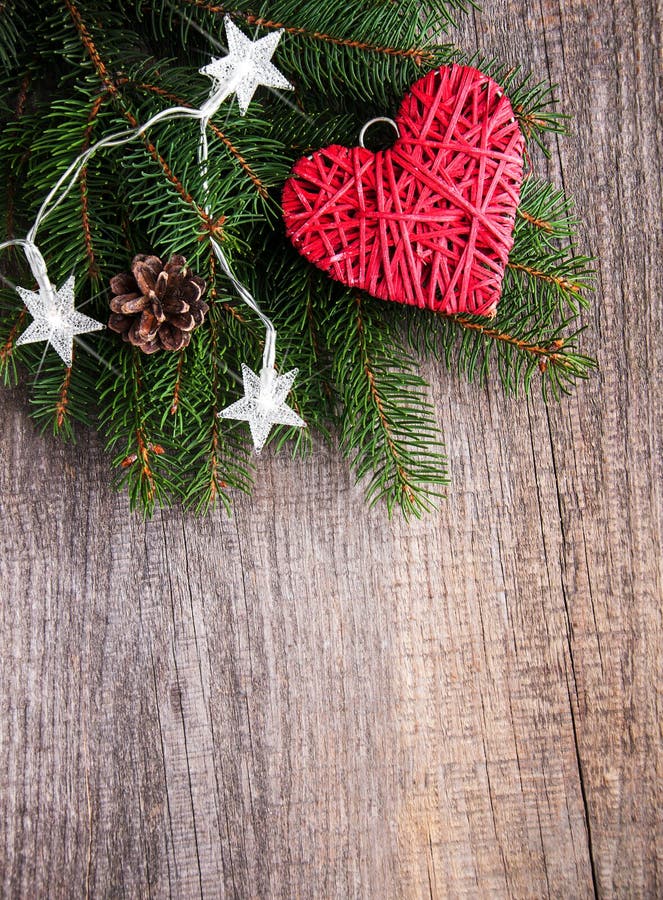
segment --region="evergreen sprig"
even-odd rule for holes
[[[350,458],[358,480],[366,480],[366,496],[370,504],[385,499],[390,514],[398,504],[406,516],[419,514],[432,508],[434,498],[444,496],[439,487],[449,484],[446,460],[431,404],[426,398],[426,383],[417,372],[417,362],[403,348],[398,332],[385,321],[376,302],[357,293],[345,293],[339,300],[333,314],[329,337],[333,352],[333,376],[340,389],[343,408],[341,419],[342,448]]]
[[[209,315],[184,352],[146,357],[109,332],[83,335],[70,370],[43,344],[15,347],[28,318],[13,285],[33,286],[20,253],[8,251],[1,261],[6,280],[0,289],[0,371],[6,384],[28,380],[35,420],[66,438],[75,438],[77,423],[100,428],[132,504],[150,514],[156,505],[178,500],[200,512],[219,501],[230,509],[235,490],[250,491],[254,464],[245,425],[218,420],[217,411],[237,398],[241,363],[260,360],[264,334],[259,320],[231,293],[210,249],[210,234],[221,240],[233,267],[274,320],[279,333],[280,365],[301,370],[290,401],[310,427],[274,430],[271,445],[308,453],[318,434],[329,437],[338,426],[342,446],[370,500],[418,516],[442,496],[449,479],[444,448],[416,358],[430,353],[470,380],[484,381],[494,373],[507,393],[527,392],[537,380],[546,396],[559,397],[596,365],[579,351],[580,317],[591,281],[591,261],[577,250],[577,220],[565,193],[530,174],[524,181],[504,290],[495,319],[441,315],[380,301],[342,288],[306,263],[286,241],[280,217],[280,190],[293,162],[309,150],[332,142],[354,144],[361,125],[373,114],[394,114],[408,85],[431,69],[453,60],[471,62],[493,75],[509,95],[528,143],[545,146],[545,134],[563,132],[566,119],[554,108],[552,88],[492,60],[464,56],[445,41],[449,24],[471,7],[463,0],[330,0],[323,4],[313,0],[182,0],[156,4],[123,0],[112,6],[99,0],[45,0],[37,5],[7,0],[0,15],[0,165],[4,171],[3,230],[9,237],[25,235],[44,196],[75,156],[103,135],[135,125],[172,104],[198,107],[209,92],[209,81],[196,70],[222,51],[224,15],[252,31],[286,30],[274,60],[296,87],[290,106],[263,90],[242,118],[235,103],[226,103],[209,126],[209,194],[206,199],[195,157],[196,122],[163,123],[119,152],[107,151],[91,159],[69,195],[48,218],[38,238],[52,277],[60,283],[75,271],[78,307],[103,322],[108,314],[108,278],[127,268],[135,252],[182,253],[209,284]]]

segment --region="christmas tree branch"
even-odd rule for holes
[[[580,307],[587,305],[586,291],[590,288],[593,274],[591,258],[577,253],[575,243],[577,225],[571,200],[552,185],[530,176],[523,181],[520,204],[514,231],[514,244],[510,255],[503,289],[508,296],[516,294],[529,297],[534,308],[551,313],[557,310],[564,316],[566,309],[576,314]]]
[[[22,328],[27,314],[27,309],[23,306],[19,310],[6,338],[0,347],[0,359],[3,363],[10,357],[14,347],[16,339]]]
[[[17,380],[17,373],[14,356],[15,343],[24,326],[27,314],[26,308],[23,305],[18,311],[10,325],[8,333],[0,345],[0,370],[5,385],[15,384]]]
[[[126,105],[117,86],[117,79],[112,78],[100,55],[88,29],[78,9],[72,0],[64,0],[64,4],[69,12],[80,38],[93,64],[99,78],[108,91],[117,102],[124,116],[132,128],[138,128],[139,122]],[[173,186],[183,201],[195,210],[198,215],[212,233],[218,234],[222,223],[218,219],[214,220],[196,203],[191,195],[185,188],[181,179],[173,172],[172,168],[145,134],[141,134],[140,138],[152,158],[161,168],[166,178]]]
[[[545,272],[523,263],[509,262],[507,268],[514,272],[523,272],[531,278],[537,279],[554,285],[562,291],[571,293],[579,296],[584,286],[578,282],[570,280],[569,278]]]
[[[330,310],[334,308],[336,292],[334,284],[313,267],[301,267],[294,251],[280,252],[277,236],[273,235],[267,246],[267,254],[271,264],[268,270],[268,280],[275,285],[270,299],[271,315],[278,324],[284,350],[281,368],[286,369],[297,367],[300,371],[293,394],[297,412],[308,424],[308,429],[281,429],[277,446],[281,446],[286,440],[293,439],[293,452],[306,453],[312,446],[312,434],[314,430],[329,438],[329,423],[338,417],[338,396],[335,389],[332,367],[333,354],[329,341],[329,332],[333,318]],[[299,297],[299,302],[293,304],[293,297]]]
[[[36,369],[38,376],[34,381],[31,393],[32,417],[40,423],[42,430],[48,430],[66,440],[74,440],[74,421],[90,426],[91,417],[90,413],[95,401],[96,369],[95,360],[88,355],[89,347],[85,347],[82,353],[76,343],[72,349],[72,367],[64,367],[60,359],[53,354],[45,354],[41,345],[20,346],[17,360],[32,370]]]
[[[107,450],[121,448],[114,458],[114,465],[122,471],[119,483],[127,486],[131,509],[141,507],[147,517],[151,515],[157,503],[168,504],[178,485],[167,473],[175,464],[175,459],[169,459],[167,451],[152,433],[153,429],[151,422],[152,413],[147,394],[140,351],[124,344],[118,361],[122,367],[121,372],[106,368],[101,380],[101,422],[107,437]]]
[[[553,234],[553,228],[550,222],[544,220],[536,217],[527,211],[521,208],[518,208],[517,215],[529,224],[549,234]]]
[[[217,125],[210,121],[208,126],[214,135],[223,143],[256,188],[261,197],[267,198],[268,190],[246,160],[230,139],[225,135]],[[120,83],[128,83],[140,90],[156,94],[179,106],[193,108],[193,105],[183,98],[161,87],[151,84],[131,82],[127,79],[122,79]]]
[[[149,464],[150,447],[157,446],[143,437],[141,429],[136,427],[137,449],[126,455],[120,462],[121,467],[129,468],[128,481],[132,502],[139,496],[146,510],[150,515],[156,499],[157,484]],[[198,494],[197,505],[208,506],[220,495],[228,507],[229,501],[224,489],[228,484],[219,477],[219,424],[216,415],[218,408],[218,369],[215,360],[212,365],[214,376],[212,388],[211,439],[206,464],[209,470],[209,480],[206,486],[194,485],[186,497],[190,500]],[[118,79],[111,80],[108,69],[103,61],[79,12],[70,0],[65,0],[83,43],[95,67],[96,72],[109,93],[118,101],[124,115],[133,127],[137,127],[138,121],[125,104],[117,85]],[[224,220],[223,216],[214,219],[206,214],[195,202],[178,177],[150,140],[142,135],[142,140],[153,159],[159,163],[163,173],[182,199],[197,211],[210,235],[218,235]],[[179,365],[176,382],[170,397],[177,396],[177,402],[171,400],[169,411],[179,412],[183,369]],[[235,470],[240,473],[240,487],[247,483],[244,471],[235,466]],[[132,459],[140,465],[140,477],[136,479]],[[141,376],[135,365],[132,373],[137,380]],[[214,343],[211,351],[215,358],[216,352]],[[214,327],[210,323],[210,329],[214,335]],[[226,146],[233,144],[226,140]],[[223,139],[219,129],[217,134]]]
[[[404,0],[400,3],[378,3],[367,12],[364,2],[336,0],[315,7],[290,0],[270,5],[268,14],[239,3],[218,4],[186,0],[192,16],[181,16],[183,34],[189,34],[191,24],[202,33],[217,31],[220,17],[228,14],[237,21],[274,29],[281,25],[290,39],[279,47],[280,60],[297,90],[297,104],[309,115],[314,94],[325,95],[327,108],[342,105],[351,88],[355,101],[366,101],[371,108],[386,109],[422,71],[451,61],[456,52],[452,47],[434,42],[433,33],[437,36],[446,23],[441,22],[440,9],[448,7],[465,8],[454,0],[435,4],[413,0]],[[370,79],[371,93],[366,89]],[[371,69],[371,78],[365,73]]]
[[[421,48],[402,48],[376,45],[369,42],[343,38],[275,21],[225,5],[212,4],[204,0],[183,0],[186,4],[207,12],[222,16],[229,15],[252,26],[284,31],[288,34],[312,40],[331,44],[337,47],[344,47],[364,52],[412,60],[420,66],[426,63],[433,65],[437,58],[434,52],[429,49]]]
[[[169,409],[169,415],[174,416],[179,412],[180,396],[182,385],[182,377],[186,355],[184,350],[180,350],[178,353],[178,358],[175,381],[171,396],[172,397]]]
[[[0,2],[0,61],[4,67],[9,67],[17,61],[21,41],[21,35],[17,23],[17,17],[16,12],[13,8],[13,3],[5,2]]]
[[[504,391],[509,395],[517,395],[521,388],[528,394],[535,374],[539,374],[544,397],[550,394],[557,399],[577,381],[587,377],[596,364],[594,360],[577,352],[577,338],[583,329],[572,331],[575,317],[555,321],[534,311],[528,305],[517,307],[517,297],[505,297],[495,320],[462,315],[447,316],[416,310],[416,316],[409,310],[402,312],[408,343],[419,352],[443,360],[449,368],[454,367],[471,381],[478,377],[479,383],[486,383],[493,362]]]
[[[210,358],[212,370],[211,391],[211,403],[209,411],[210,430],[209,449],[207,457],[208,479],[206,487],[202,491],[198,504],[203,504],[205,509],[213,505],[220,494],[223,499],[227,509],[230,509],[230,502],[226,492],[227,482],[219,477],[220,459],[220,443],[218,411],[220,407],[220,403],[218,327],[218,322],[216,318],[216,310],[212,310],[209,320],[210,326],[211,349]],[[211,261],[212,270],[210,282],[214,285],[216,273],[216,258],[212,256]],[[210,301],[213,305],[216,298],[214,286],[212,288]]]
[[[545,367],[549,364],[571,367],[569,359],[561,352],[565,344],[564,339],[556,338],[544,344],[533,343],[526,339],[520,338],[496,328],[462,315],[456,315],[449,318],[462,328],[480,333],[484,337],[511,345],[520,351],[538,357],[541,366]]]
[[[203,349],[202,355],[196,354],[189,382],[184,388],[190,395],[187,405],[199,423],[200,430],[190,448],[190,456],[187,463],[193,473],[182,485],[182,496],[185,503],[200,512],[207,510],[220,499],[227,510],[231,510],[230,487],[249,493],[253,484],[248,451],[236,429],[223,429],[217,414],[229,401],[235,386],[234,379],[223,361],[222,338],[224,324],[220,316],[223,306],[219,304],[213,289],[210,298],[210,310],[208,314],[209,330],[198,336],[198,343]]]
[[[442,496],[438,487],[448,483],[447,468],[431,407],[424,395],[425,383],[416,373],[413,362],[404,352],[386,323],[378,318],[361,295],[345,295],[337,310],[334,336],[338,342],[334,348],[334,373],[344,404],[342,419],[342,444],[356,471],[358,481],[367,478],[366,496],[370,505],[384,498],[390,514],[398,504],[406,516],[419,514],[431,508],[435,497]]]
[[[80,173],[79,179],[81,202],[81,211],[83,231],[88,262],[88,274],[91,280],[96,280],[99,276],[99,270],[93,246],[88,201],[88,166],[83,166]],[[92,134],[97,117],[102,106],[108,95],[107,92],[99,95],[92,103],[81,149],[81,153],[87,150],[90,145]]]
[[[9,239],[14,238],[14,220],[15,206],[16,184],[16,175],[12,172],[9,176],[7,181],[6,202],[6,234]],[[31,76],[29,72],[22,78],[18,93],[16,102],[15,121],[19,122],[24,113],[31,82]]]
[[[72,366],[65,368],[65,374],[60,389],[57,403],[55,411],[55,429],[57,433],[65,427],[65,420],[67,420],[69,415],[69,393],[71,382],[75,350],[72,348]]]
[[[81,41],[93,64],[98,76],[106,88],[113,96],[117,98],[119,93],[103,61],[100,56],[88,30],[76,5],[70,0],[64,0],[64,4],[68,11],[75,26]]]
[[[578,222],[574,212],[572,200],[566,197],[563,191],[551,184],[529,174],[523,181],[514,238],[516,244],[526,237],[522,230],[531,227],[532,231],[529,239],[540,243],[549,244],[550,239],[572,240],[578,228]]]

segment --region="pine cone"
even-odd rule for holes
[[[193,329],[202,323],[209,307],[202,299],[206,289],[205,281],[187,269],[185,257],[174,254],[164,266],[159,257],[139,254],[134,257],[131,266],[132,272],[119,274],[111,279],[110,285],[113,296],[110,302],[111,313],[108,327],[122,336],[123,340],[135,345],[148,355],[160,350],[177,351],[189,345]]]

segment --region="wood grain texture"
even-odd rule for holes
[[[448,442],[454,480],[449,500],[436,515],[410,526],[369,510],[338,454],[321,446],[309,461],[263,458],[254,498],[239,498],[232,520],[220,512],[202,521],[174,509],[144,524],[111,489],[106,459],[95,436],[83,434],[77,448],[63,447],[33,429],[21,392],[2,392],[2,557],[0,561],[0,885],[4,897],[444,898],[455,897],[649,898],[662,895],[661,608],[661,395],[658,372],[662,333],[661,5],[655,0],[486,0],[483,15],[466,24],[458,39],[558,82],[562,107],[574,112],[571,137],[554,143],[549,173],[578,199],[588,249],[600,258],[597,298],[587,321],[586,347],[598,347],[602,373],[558,406],[505,399],[496,385],[480,391],[434,365],[425,366]]]

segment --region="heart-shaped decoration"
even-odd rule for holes
[[[496,82],[474,68],[453,65],[433,71],[415,83],[405,97],[395,121],[400,135],[391,148],[374,153],[364,148],[332,145],[298,161],[283,190],[283,212],[287,233],[299,252],[344,285],[360,288],[377,297],[446,313],[493,314],[499,300],[506,263],[513,243],[513,231],[523,174],[524,139],[510,102]]]

